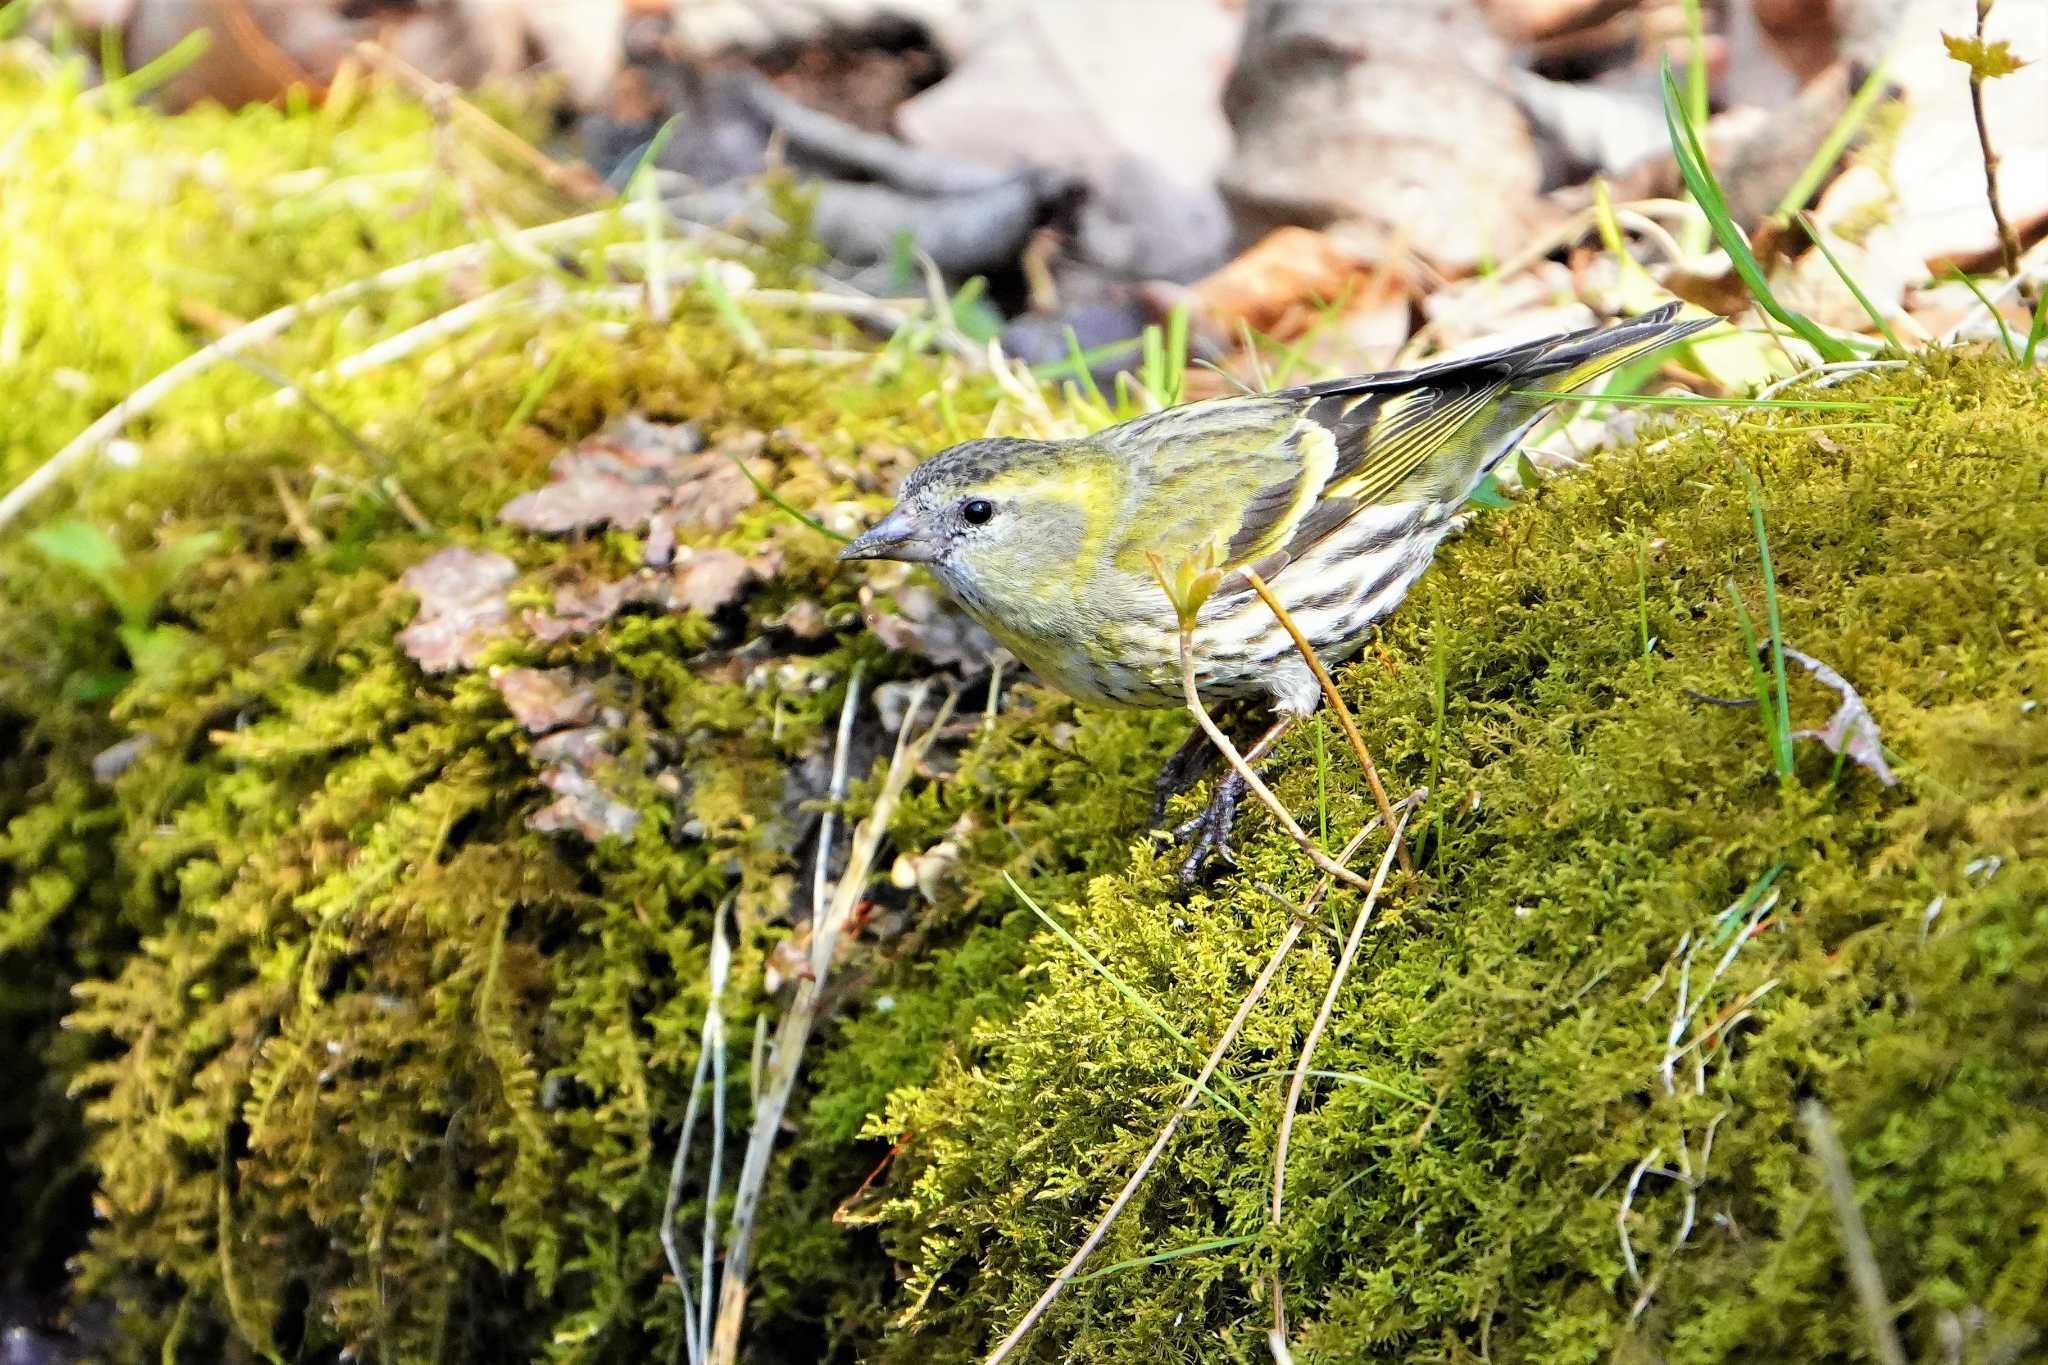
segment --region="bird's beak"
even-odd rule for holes
[[[936,561],[943,554],[943,544],[918,525],[916,518],[899,506],[867,532],[845,546],[837,557],[841,560],[892,560],[917,563]]]

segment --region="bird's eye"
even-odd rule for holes
[[[965,501],[961,509],[963,518],[971,525],[983,525],[993,517],[995,509],[993,503],[986,499],[976,498]]]

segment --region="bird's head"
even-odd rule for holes
[[[903,483],[895,509],[840,552],[841,560],[886,559],[926,564],[955,592],[969,601],[999,602],[1012,593],[1032,594],[1055,580],[1071,580],[1087,540],[1092,511],[1106,501],[1108,469],[1105,456],[1083,443],[991,438],[956,445],[919,465]]]

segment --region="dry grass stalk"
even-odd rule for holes
[[[738,1357],[756,1215],[775,1141],[800,1071],[803,1054],[818,1015],[837,942],[863,896],[901,794],[952,712],[958,693],[949,694],[939,706],[931,726],[913,740],[910,733],[922,713],[931,684],[926,679],[911,696],[892,757],[871,812],[856,828],[846,864],[825,914],[813,924],[811,973],[798,980],[793,1000],[780,1021],[735,1191],[727,1257],[721,1278],[715,1329],[704,1359],[712,1365],[732,1365]],[[835,770],[842,768],[850,730],[851,703],[843,712]]]
[[[1973,64],[1968,75],[1973,119],[1985,172],[1987,203],[1996,229],[2003,265],[2009,278],[2021,279],[2019,237],[2003,210],[1998,179],[1999,159],[1990,141],[1983,92],[1986,76]],[[1986,41],[1986,23],[1993,0],[1979,0],[1976,9],[1975,38],[1981,51]],[[2023,281],[2020,286],[2022,295],[2030,307],[2037,306],[2039,301]]]
[[[1106,1236],[1111,1226],[1143,1183],[1188,1114],[1194,1108],[1255,1007],[1271,985],[1286,955],[1310,921],[1309,917],[1336,880],[1326,873],[1308,901],[1297,911],[1261,971],[1183,1097],[1156,1136],[1151,1147],[1082,1244],[1033,1305],[987,1358],[986,1365],[1001,1365],[1075,1277]],[[1338,856],[1350,858],[1380,823],[1375,819],[1355,833]]]
[[[355,53],[372,67],[400,81],[438,115],[443,113],[495,148],[527,166],[552,187],[587,203],[600,203],[614,198],[613,192],[591,168],[580,163],[563,165],[464,99],[456,87],[429,76],[375,42],[358,43]]]
[[[1366,880],[1325,853],[1278,800],[1230,739],[1215,723],[1202,702],[1195,684],[1191,630],[1182,629],[1180,645],[1184,693],[1187,707],[1214,747],[1320,871],[1364,893],[1370,893],[1371,887]]]
[[[1364,773],[1377,805],[1381,821],[1390,829],[1394,828],[1394,815],[1376,766],[1369,754],[1350,710],[1339,694],[1327,669],[1305,638],[1291,615],[1259,574],[1248,568],[1243,571],[1247,580],[1287,631],[1301,656],[1311,669],[1326,699],[1338,718]],[[1394,844],[1403,873],[1413,874],[1413,864],[1397,835]]]
[[[1332,860],[1308,837],[1210,717],[1195,688],[1192,646],[1193,606],[1177,597],[1163,564],[1154,561],[1155,574],[1183,617],[1180,641],[1183,686],[1188,708],[1212,743],[1324,875],[1315,890],[1293,919],[1182,1099],[1154,1139],[1153,1144],[1079,1248],[1025,1314],[988,1356],[984,1365],[1002,1365],[1080,1271],[1152,1169],[1203,1092],[1319,903],[1339,879],[1364,891],[1367,900],[1337,973],[1340,981],[1369,917],[1400,839],[1400,828],[1391,823],[1392,807],[1363,825]],[[1370,834],[1384,825],[1390,830],[1389,850],[1370,884],[1344,866]],[[1271,1338],[1276,1361],[1289,1359],[1283,1332]],[[1402,803],[1403,813],[1426,796],[1426,789],[1419,789]],[[1295,644],[1323,675],[1302,637],[1294,631]],[[1327,1004],[1311,1037],[1318,1036],[1327,1019]]]
[[[284,306],[244,324],[164,370],[103,414],[0,499],[0,528],[4,528],[69,472],[98,451],[132,421],[150,412],[185,384],[218,366],[276,338],[302,319],[342,306],[374,292],[400,289],[426,279],[439,278],[487,259],[502,247],[498,241],[478,241],[447,249],[345,283],[300,303]],[[553,247],[593,235],[617,219],[637,221],[638,206],[626,205],[614,211],[587,214],[514,233],[523,244]]]
[[[1391,824],[1389,842],[1341,952],[1324,997],[1301,1048],[1290,1082],[1275,1146],[1270,1214],[1271,1227],[1278,1230],[1282,1218],[1287,1154],[1302,1091],[1318,1043],[1332,1015],[1336,999],[1347,978],[1365,932],[1375,912],[1378,897],[1401,844],[1408,814],[1424,795],[1419,790],[1403,800],[1399,822]],[[1277,1263],[1272,1283],[1274,1323],[1269,1340],[1276,1343],[1275,1361],[1288,1360],[1284,1293]]]
[[[660,1241],[684,1302],[684,1342],[691,1365],[701,1365],[708,1340],[712,1274],[715,1263],[715,1222],[719,1175],[723,1156],[724,1023],[721,998],[729,977],[731,952],[724,925],[729,903],[718,910],[707,968],[707,1001],[696,1066],[673,1161],[660,1226]],[[702,1309],[698,1308],[676,1238],[675,1218],[697,1118],[707,1081],[712,1085],[712,1150],[707,1179],[702,1276]]]
[[[1906,1365],[1907,1357],[1897,1334],[1889,1301],[1869,1235],[1856,1201],[1854,1183],[1842,1145],[1824,1105],[1810,1099],[1801,1106],[1800,1116],[1837,1217],[1851,1276],[1871,1337],[1872,1348],[1882,1365]]]

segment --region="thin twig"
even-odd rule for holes
[[[1419,792],[1404,800],[1400,821],[1389,825],[1391,836],[1364,901],[1356,915],[1320,1007],[1305,1038],[1292,1075],[1275,1146],[1270,1224],[1277,1233],[1282,1217],[1287,1154],[1298,1106],[1315,1049],[1332,1015],[1336,1001],[1375,910],[1378,896],[1401,844],[1408,813],[1420,798]],[[1283,1286],[1276,1258],[1272,1286],[1274,1320],[1270,1338],[1284,1345],[1287,1338]]]
[[[1257,572],[1248,567],[1241,572],[1287,631],[1301,656],[1312,671],[1327,700],[1335,712],[1360,764],[1376,802],[1382,822],[1393,829],[1393,811],[1374,762],[1368,752],[1348,705],[1344,702],[1323,662],[1306,639],[1291,615]],[[1396,839],[1397,855],[1404,874],[1412,874],[1414,869],[1406,849]]]
[[[184,384],[230,359],[272,340],[302,319],[347,304],[370,293],[399,289],[422,280],[442,276],[487,258],[500,247],[497,242],[472,242],[424,256],[338,286],[301,303],[286,305],[243,325],[165,369],[108,410],[0,499],[0,529],[15,520],[29,505],[134,420],[152,411]],[[570,242],[600,231],[616,219],[609,210],[546,224],[513,235],[521,242],[541,246]],[[616,218],[637,221],[636,206],[628,205],[616,210]]]
[[[526,281],[491,290],[377,342],[309,378],[307,385],[317,385],[350,380],[370,370],[400,361],[444,339],[466,331],[491,314],[511,304],[527,287]],[[303,387],[297,384],[280,390],[270,401],[277,406],[293,406],[304,397]]]
[[[987,1358],[985,1365],[998,1365],[1009,1356],[1079,1272],[1148,1175],[1190,1111],[1194,1109],[1255,1006],[1268,989],[1285,956],[1309,922],[1309,916],[1334,882],[1327,873],[1299,912],[1290,917],[1290,923],[1231,1020],[1181,1100],[1158,1133],[1152,1145],[1079,1248],[1016,1325]],[[1375,818],[1360,829],[1340,852],[1340,858],[1349,858],[1380,823]]]
[[[700,1268],[700,1301],[695,1353],[698,1360],[708,1359],[717,1243],[716,1225],[724,1154],[725,1116],[724,1096],[727,1077],[725,1024],[722,1008],[723,972],[716,974],[705,1019],[706,1046],[712,1056],[712,1118],[710,1163],[706,1186]],[[722,955],[729,966],[731,954],[722,915],[714,923],[713,954]]]
[[[1369,895],[1372,888],[1367,881],[1327,855],[1303,829],[1252,768],[1232,741],[1214,722],[1200,698],[1194,679],[1194,661],[1191,629],[1183,628],[1179,634],[1184,695],[1187,708],[1217,750],[1319,870]]]
[[[940,703],[931,726],[913,740],[912,729],[920,717],[931,683],[927,679],[914,690],[897,736],[896,747],[870,813],[855,829],[846,867],[837,882],[826,915],[812,927],[812,972],[798,980],[795,996],[777,1027],[773,1055],[734,1192],[734,1207],[713,1335],[705,1358],[709,1365],[731,1365],[738,1357],[756,1215],[774,1146],[799,1074],[804,1050],[819,1012],[837,941],[866,891],[873,866],[904,788],[950,717],[958,693],[951,693]],[[850,735],[849,706],[842,713],[842,736]]]
[[[1991,144],[1985,110],[1983,91],[1986,77],[1972,62],[1969,66],[1969,86],[1973,119],[1983,161],[1988,206],[1995,225],[2004,267],[2009,277],[2019,278],[2020,245],[2018,236],[2003,210],[1998,180],[1998,168],[2000,161]],[[1980,0],[1976,6],[1976,23],[1975,36],[1980,49],[1984,46],[1986,22],[1992,6],[1991,0]],[[2037,301],[2023,283],[2022,296],[2032,308]]]
[[[502,152],[525,164],[553,187],[586,202],[597,203],[612,199],[613,192],[591,168],[580,163],[566,165],[558,162],[466,100],[454,86],[436,80],[376,43],[368,40],[357,44],[355,51],[368,64],[399,80],[432,109],[446,109],[450,117]]]
[[[857,659],[851,671],[836,734],[833,762],[828,783],[827,803],[821,815],[815,853],[812,890],[812,933],[816,933],[824,923],[828,910],[829,869],[839,809],[845,799],[853,724],[856,717],[865,661]]]
[[[1632,1211],[1632,1205],[1642,1179],[1662,1154],[1662,1148],[1654,1149],[1637,1163],[1630,1176],[1618,1208],[1616,1224],[1624,1256],[1625,1267],[1632,1281],[1640,1287],[1644,1282],[1628,1230],[1627,1221]]]
[[[1801,1105],[1800,1117],[1835,1211],[1852,1279],[1872,1340],[1872,1346],[1882,1365],[1906,1365],[1907,1358],[1897,1334],[1883,1281],[1866,1227],[1857,1204],[1853,1180],[1844,1151],[1825,1107],[1818,1100],[1809,1100]]]
[[[683,1338],[691,1365],[699,1365],[703,1358],[702,1337],[708,1320],[710,1303],[709,1281],[715,1256],[710,1224],[714,1215],[722,1150],[723,1108],[723,1035],[722,994],[730,974],[731,952],[723,924],[728,905],[721,905],[715,915],[711,948],[707,968],[707,1002],[697,1062],[672,1164],[659,1231],[666,1258],[682,1295],[684,1307]],[[675,1220],[700,1103],[715,1054],[718,1060],[712,1093],[713,1150],[707,1182],[703,1309],[700,1314],[690,1290],[690,1282],[676,1238]]]

